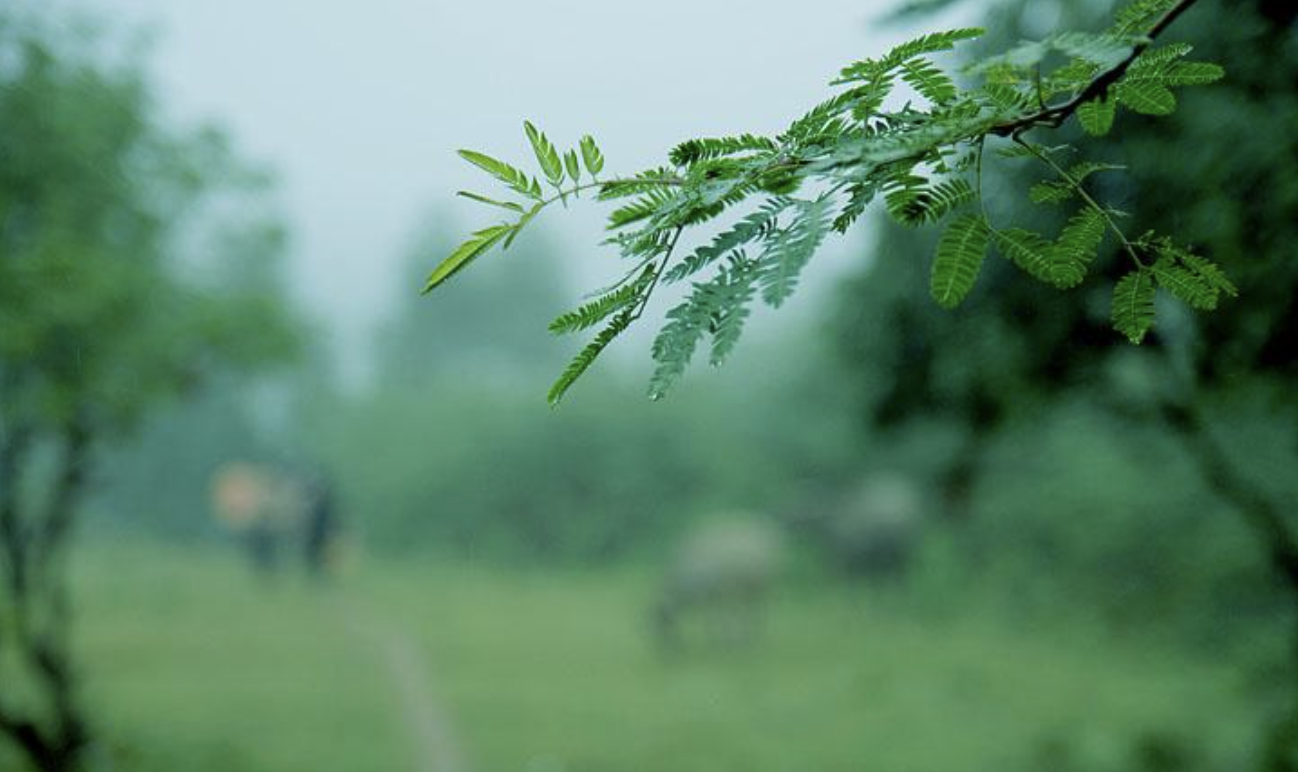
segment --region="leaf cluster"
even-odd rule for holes
[[[1114,286],[1113,327],[1132,342],[1139,342],[1154,321],[1152,293],[1159,287],[1196,309],[1209,310],[1234,289],[1216,266],[1156,233],[1131,241],[1118,224],[1122,216],[1087,189],[1091,176],[1121,167],[1097,161],[1062,162],[1072,145],[1050,147],[1031,140],[1028,133],[1054,129],[1073,116],[1091,136],[1110,132],[1121,110],[1162,117],[1176,110],[1175,88],[1211,83],[1224,75],[1218,65],[1188,60],[1189,44],[1153,46],[1153,37],[1192,0],[1139,0],[1117,14],[1111,27],[1097,32],[1063,31],[951,70],[935,58],[982,34],[982,29],[957,29],[920,36],[873,58],[852,62],[830,83],[837,91],[773,137],[750,134],[685,140],[669,152],[666,166],[599,181],[604,158],[589,135],[563,154],[530,122],[524,125],[540,177],[472,150],[460,153],[522,200],[498,200],[472,192],[463,195],[511,213],[513,219],[478,231],[434,269],[426,287],[430,290],[497,245],[504,247],[546,206],[593,189],[597,199],[615,205],[608,218],[609,240],[627,264],[613,287],[551,324],[554,333],[578,332],[603,325],[549,392],[555,403],[609,344],[634,323],[661,286],[689,281],[689,292],[668,313],[652,347],[651,396],[662,396],[681,375],[706,337],[711,340],[710,362],[719,365],[734,348],[755,299],[778,308],[795,292],[799,275],[830,233],[847,231],[877,198],[895,221],[909,227],[932,226],[954,216],[938,243],[930,274],[930,294],[942,307],[957,307],[973,290],[991,248],[1034,279],[1065,291],[1083,284],[1107,240],[1131,261],[1132,271]],[[982,203],[982,171],[989,157],[1037,163],[1050,175],[1026,191],[1033,203],[1070,208],[1060,232],[1050,235],[992,221]],[[685,233],[742,208],[713,238],[682,251]],[[542,194],[542,177],[555,192]]]

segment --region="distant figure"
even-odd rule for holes
[[[303,535],[304,557],[308,574],[318,580],[327,578],[336,568],[338,542],[340,530],[332,487],[324,474],[316,474],[306,486],[306,502]]]
[[[669,564],[652,608],[652,621],[659,648],[665,653],[677,652],[687,643],[714,645],[730,648],[750,644],[763,633],[770,594],[784,562],[784,543],[774,526],[750,519],[735,519],[706,524],[689,535]]]
[[[264,574],[272,572],[275,564],[275,551],[274,537],[267,525],[267,514],[271,507],[272,483],[268,474],[262,467],[248,462],[236,461],[224,464],[213,476],[211,490],[213,509],[216,519],[241,541],[255,570]]]
[[[284,545],[300,527],[305,507],[305,495],[301,483],[266,466],[235,460],[224,465],[214,474],[212,484],[212,499],[214,514],[242,543],[255,572],[267,577],[277,573]]]
[[[865,479],[849,493],[825,525],[825,533],[829,546],[841,566],[850,573],[872,579],[891,580],[903,577],[907,572],[922,535],[925,508],[921,488],[907,476],[894,473],[877,473]]]

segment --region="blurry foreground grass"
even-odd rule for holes
[[[478,772],[792,772],[1014,770],[1154,770],[1162,760],[1188,753],[1183,769],[1228,769],[1242,766],[1253,737],[1234,671],[1171,651],[1105,644],[1079,631],[1009,631],[974,613],[927,624],[858,589],[841,586],[807,587],[786,593],[772,611],[767,638],[742,651],[697,651],[671,662],[657,657],[642,615],[653,584],[645,571],[529,573],[470,566],[373,565],[334,592],[318,592],[292,580],[264,586],[246,574],[234,555],[133,547],[87,548],[78,569],[81,647],[96,716],[113,740],[104,769],[264,772],[423,769],[409,703],[381,644],[384,636],[407,641],[423,662],[404,677],[424,678],[469,769]]]

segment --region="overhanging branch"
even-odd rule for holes
[[[1038,126],[1058,127],[1084,104],[1096,98],[1102,97],[1112,85],[1122,78],[1138,57],[1147,50],[1154,40],[1176,21],[1186,11],[1198,0],[1181,0],[1167,12],[1145,33],[1145,39],[1136,44],[1129,55],[1120,63],[1096,76],[1084,89],[1067,101],[1058,105],[1048,106],[1037,112],[994,127],[989,133],[999,136],[1015,136]]]

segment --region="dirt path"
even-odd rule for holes
[[[361,602],[351,598],[343,603],[342,614],[351,630],[381,661],[395,695],[399,700],[402,715],[411,744],[411,751],[415,772],[468,772],[453,735],[447,716],[433,690],[433,679],[419,649],[408,634],[384,622],[368,611]]]

